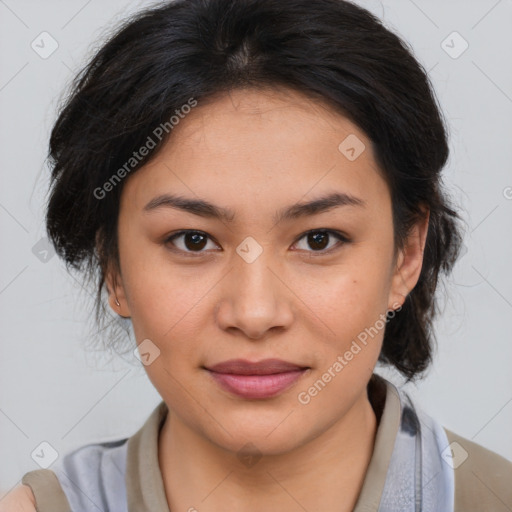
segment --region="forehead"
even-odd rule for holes
[[[280,127],[291,129],[296,125],[295,135],[300,138],[301,132],[307,134],[307,125],[312,130],[319,130],[324,134],[329,131],[338,136],[344,132],[356,134],[362,140],[369,141],[361,129],[324,100],[314,99],[296,90],[285,87],[247,87],[219,93],[200,101],[173,129],[172,135],[175,140],[179,138],[181,143],[197,143],[215,123],[229,124],[243,130],[238,135],[251,132],[251,128],[256,126],[263,131],[272,131],[273,124],[280,123]]]
[[[208,98],[182,116],[173,128],[169,138],[155,159],[129,177],[124,194],[130,196],[130,203],[143,207],[149,196],[177,189],[182,193],[204,197],[236,198],[250,189],[254,198],[262,198],[267,202],[279,202],[279,197],[298,200],[309,191],[313,194],[334,187],[355,196],[362,196],[377,192],[383,181],[374,159],[371,141],[360,128],[327,104],[290,89],[236,89],[235,90]]]

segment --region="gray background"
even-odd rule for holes
[[[0,267],[0,316],[1,320],[0,389],[0,495],[19,483],[23,473],[39,467],[30,454],[45,440],[61,455],[83,444],[126,437],[137,430],[160,400],[138,361],[131,362],[84,350],[84,344],[94,327],[89,321],[88,296],[51,251],[45,254],[43,214],[49,173],[44,165],[48,136],[62,89],[104,37],[110,26],[149,2],[112,0],[44,0],[0,0],[0,136],[1,152],[0,225],[2,244]],[[422,408],[448,428],[512,460],[512,344],[509,321],[512,316],[512,143],[512,0],[363,1],[357,3],[368,8],[411,44],[418,59],[428,70],[449,124],[451,155],[446,170],[446,185],[464,210],[468,227],[464,253],[442,296],[443,315],[437,323],[439,347],[434,366],[424,381],[405,387]],[[43,58],[30,46],[33,41],[43,50],[40,33],[47,31],[59,46],[49,57]],[[403,380],[396,374],[383,369],[379,371],[399,385]],[[45,39],[44,51],[51,49],[51,39]],[[464,39],[470,45],[461,55],[457,55],[464,47]]]

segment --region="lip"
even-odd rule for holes
[[[248,399],[263,399],[279,395],[294,384],[309,368],[278,359],[267,359],[256,362],[252,362],[241,359],[233,359],[205,368],[219,385],[224,389],[238,396]]]

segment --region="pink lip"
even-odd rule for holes
[[[207,368],[214,379],[226,390],[238,396],[249,399],[257,399],[268,398],[279,394],[288,388],[306,372],[308,368],[277,359],[268,359],[257,362],[252,362],[240,359],[223,362]]]

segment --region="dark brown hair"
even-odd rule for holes
[[[431,212],[422,270],[416,287],[410,292],[400,312],[387,325],[379,361],[393,365],[410,380],[422,373],[432,360],[433,341],[432,322],[436,312],[435,292],[440,272],[449,273],[458,255],[461,241],[457,213],[451,208],[443,191],[440,174],[448,156],[447,131],[428,76],[406,43],[388,29],[370,12],[345,0],[178,0],[137,13],[120,27],[77,75],[51,133],[49,159],[53,171],[47,214],[47,230],[56,250],[70,268],[82,271],[97,284],[96,317],[99,322],[106,313],[102,298],[106,265],[118,265],[117,220],[122,181],[101,199],[96,192],[120,169],[160,126],[193,97],[198,103],[238,87],[284,86],[325,102],[359,126],[371,140],[378,165],[390,186],[396,247],[400,247],[414,222],[421,218],[423,206]],[[172,132],[168,131],[158,140],[155,147],[130,170],[132,174],[156,155]]]

